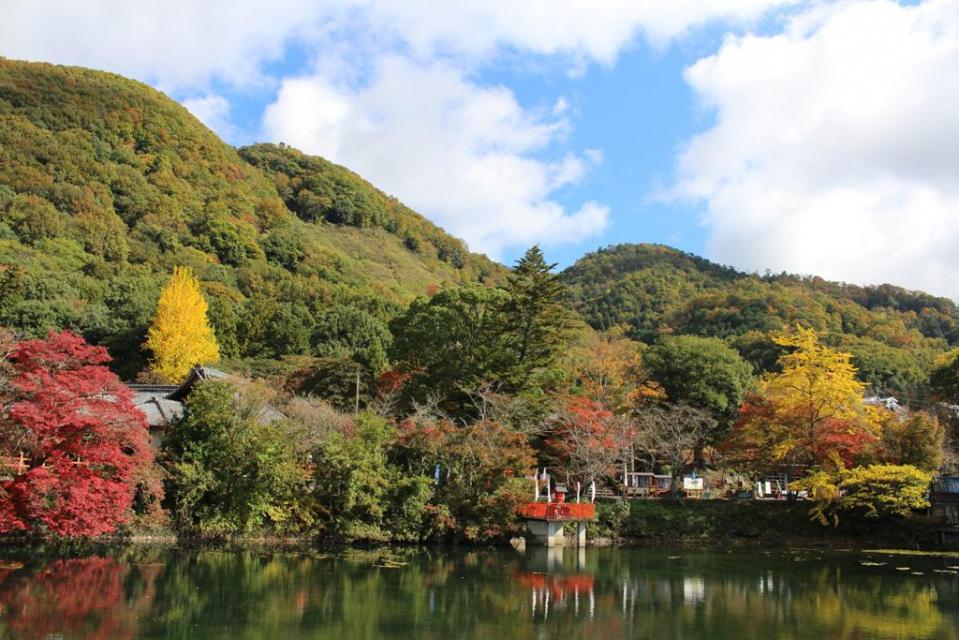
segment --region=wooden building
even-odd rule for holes
[[[931,514],[940,521],[942,525],[950,527],[959,527],[959,476],[940,476],[933,478],[930,488],[929,499],[931,506]]]

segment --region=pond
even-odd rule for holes
[[[194,551],[173,548],[133,547],[101,555],[39,558],[34,555],[0,552],[0,638],[160,638],[221,639],[356,638],[435,639],[468,638],[519,639],[577,638],[724,639],[959,638],[959,557],[934,557],[855,552],[660,549],[474,550],[397,549],[326,554],[318,552]]]

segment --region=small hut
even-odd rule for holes
[[[959,527],[959,476],[939,476],[932,479],[930,490],[929,499],[931,506],[931,514],[940,521],[941,525],[952,527]]]

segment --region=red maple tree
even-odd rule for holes
[[[128,518],[137,483],[152,461],[146,418],[132,404],[132,393],[105,365],[110,359],[105,348],[90,345],[70,332],[52,333],[44,340],[30,340],[19,343],[9,356],[13,372],[11,402],[0,428],[21,432],[18,445],[30,461],[25,469],[16,469],[13,478],[0,484],[0,532],[20,531],[68,536],[90,536],[111,533]]]
[[[600,402],[584,397],[572,396],[565,399],[556,415],[551,433],[546,442],[560,466],[564,468],[570,476],[579,478],[587,482],[611,473],[615,462],[623,455],[633,434],[630,423],[610,411]]]

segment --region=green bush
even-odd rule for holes
[[[249,533],[262,528],[284,533],[297,531],[311,523],[313,508],[306,489],[307,476],[295,458],[292,444],[285,434],[281,423],[265,424],[259,419],[262,407],[243,403],[232,385],[218,380],[199,384],[188,399],[185,416],[174,426],[163,445],[163,459],[169,475],[167,497],[177,527],[185,533],[212,536]]]

